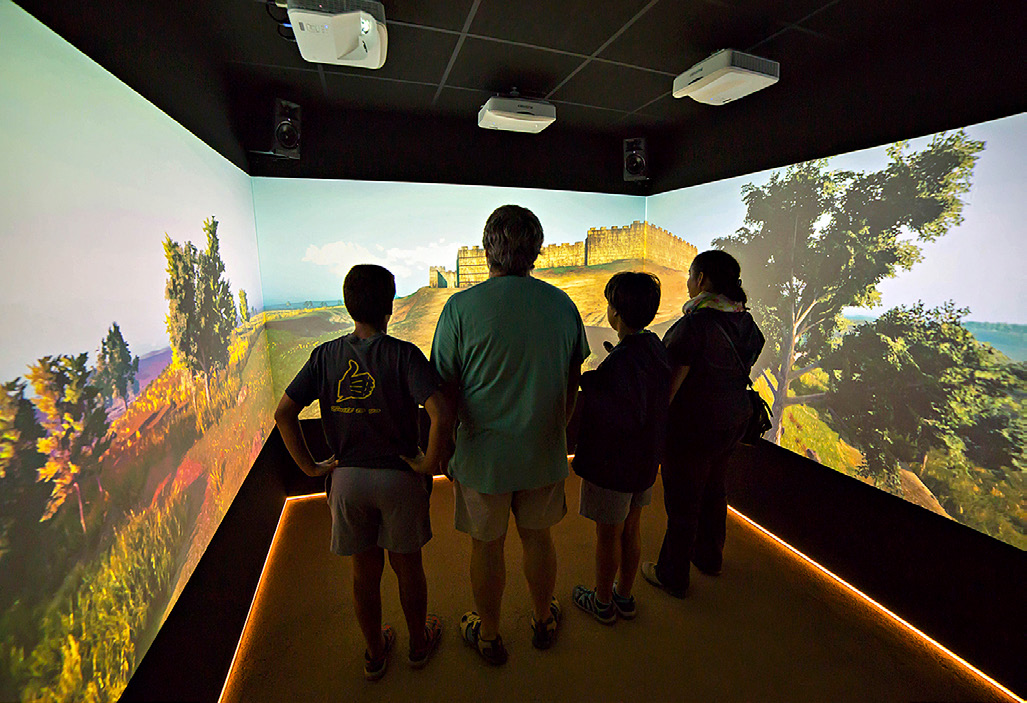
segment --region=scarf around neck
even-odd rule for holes
[[[682,307],[682,313],[686,315],[702,308],[708,308],[725,312],[743,312],[746,306],[742,303],[734,301],[721,294],[715,294],[703,291],[693,298],[689,299]]]

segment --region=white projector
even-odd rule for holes
[[[675,78],[673,85],[673,97],[678,98],[688,96],[699,102],[714,105],[722,105],[774,84],[779,80],[779,62],[728,49],[716,53]]]
[[[371,0],[287,0],[288,15],[302,58],[310,62],[377,69],[385,64],[387,49],[387,33],[383,4]]]
[[[492,97],[484,104],[478,113],[478,126],[484,128],[518,132],[535,133],[539,132],[554,122],[556,118],[556,107],[548,102],[528,100],[516,97]]]

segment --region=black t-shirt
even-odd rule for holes
[[[666,430],[670,372],[667,350],[655,334],[645,331],[625,337],[596,369],[581,376],[581,426],[573,466],[578,475],[601,487],[611,490],[634,493],[645,490],[655,482]]]
[[[350,334],[315,347],[306,363],[286,390],[287,395],[303,408],[315,400],[319,400],[323,430],[329,445],[340,465],[373,468],[411,469],[400,457],[417,455],[418,449],[418,408],[442,385],[438,374],[419,349],[411,343],[381,333],[364,340]]]
[[[675,397],[670,409],[672,418],[721,423],[725,425],[734,424],[752,411],[745,393],[751,370],[765,343],[764,337],[749,312],[728,312],[702,308],[683,316],[663,336],[673,366],[690,366],[689,372]],[[731,347],[732,342],[737,354]]]

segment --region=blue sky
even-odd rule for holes
[[[0,125],[0,305],[0,383],[25,374],[26,365],[44,355],[90,353],[90,361],[112,322],[117,322],[135,355],[167,347],[164,255],[161,244],[164,234],[205,247],[202,220],[213,215],[218,219],[222,254],[233,293],[243,287],[252,305],[261,305],[249,176],[9,0],[0,0]]]
[[[437,184],[254,178],[253,186],[264,297],[267,304],[341,298],[341,284],[346,272],[355,263],[377,263],[390,269],[397,278],[398,295],[410,294],[428,283],[428,266],[436,265],[454,269],[458,247],[480,245],[485,221],[494,208],[511,202],[535,211],[543,226],[546,244],[583,241],[589,227],[625,225],[644,218],[644,200],[637,197],[560,191]]]
[[[960,306],[970,308],[969,320],[1027,324],[1027,278],[1022,270],[1027,257],[1027,238],[1024,229],[1024,198],[1027,193],[1027,113],[965,128],[970,138],[987,142],[975,166],[972,189],[964,198],[963,223],[935,242],[923,245],[923,260],[909,271],[881,282],[882,306],[866,312],[878,314],[899,304],[911,304],[921,300],[931,308],[952,299]],[[650,197],[647,201],[647,219],[705,250],[714,238],[732,234],[743,224],[745,210],[740,194],[743,184],[764,185],[774,171],[770,170]],[[831,168],[861,171],[880,170],[889,162],[883,146],[833,157],[829,162]],[[923,148],[929,137],[911,140],[912,149]]]

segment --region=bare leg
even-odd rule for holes
[[[634,581],[638,572],[641,556],[640,533],[640,524],[641,506],[632,505],[623,526],[623,531],[621,535],[621,557],[617,593],[625,598],[630,597]]]
[[[480,638],[487,640],[493,640],[498,634],[503,592],[505,587],[505,556],[504,552],[505,534],[498,539],[488,542],[484,542],[472,538],[472,550],[470,568],[470,574],[476,609],[481,618]]]
[[[376,545],[353,556],[353,588],[355,609],[358,623],[367,643],[368,651],[373,659],[381,658],[385,649],[385,642],[381,632],[381,609],[380,582],[384,567],[384,551]]]
[[[425,626],[427,611],[427,585],[421,557],[421,550],[407,554],[389,552],[389,562],[397,577],[401,604],[407,624],[410,638],[410,650],[415,651],[423,650],[426,644],[425,635]]]
[[[550,617],[550,604],[555,588],[557,564],[556,554],[549,528],[538,530],[527,529],[517,526],[523,547],[523,567],[532,601],[534,618],[541,623]]]
[[[610,524],[596,523],[596,598],[603,603],[610,603],[612,598],[613,581],[617,573],[621,558],[621,542],[620,537],[623,530],[623,523]]]

